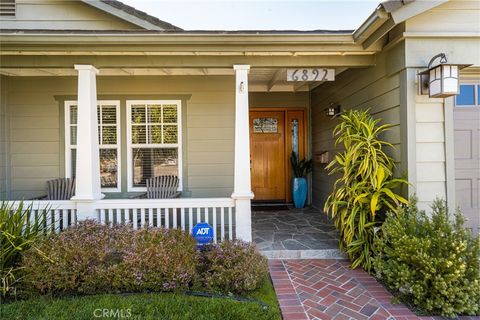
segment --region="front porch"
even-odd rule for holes
[[[322,66],[338,75],[351,68],[366,68],[374,63],[370,55],[332,53],[327,57],[319,51],[308,51],[308,56],[300,55],[293,60],[282,57],[253,57],[245,54],[244,64],[231,63],[237,58],[229,55],[227,60],[209,57],[186,66],[181,60],[165,65],[156,55],[147,61],[142,57],[110,64],[112,60],[95,60],[93,54],[80,65],[70,64],[72,56],[59,55],[63,60],[61,68],[53,68],[45,61],[27,68],[16,68],[12,65],[0,67],[2,90],[0,121],[5,126],[0,139],[5,165],[0,167],[0,199],[11,201],[36,198],[45,194],[45,185],[48,180],[62,178],[76,178],[75,195],[68,201],[41,201],[29,202],[38,214],[47,208],[52,229],[61,230],[81,220],[94,219],[102,222],[131,223],[134,228],[148,226],[178,228],[188,231],[198,222],[207,221],[217,229],[215,241],[230,239],[252,240],[251,201],[253,197],[250,131],[252,112],[261,112],[260,119],[271,119],[272,111],[280,114],[275,131],[265,133],[278,136],[283,145],[283,162],[279,166],[284,188],[277,193],[281,198],[268,200],[289,201],[291,180],[290,155],[295,145],[298,155],[309,158],[313,156],[312,123],[331,120],[321,112],[311,115],[310,93],[324,81],[287,81],[287,68]],[[287,223],[298,223],[298,228],[311,224],[313,232],[299,229],[289,237],[280,229],[272,229],[276,240],[258,239],[265,251],[282,250],[298,256],[324,254],[330,250],[336,250],[335,237],[331,237],[326,222],[304,212],[293,211],[285,215],[280,212],[275,219],[291,219]],[[130,199],[145,190],[145,180],[157,175],[177,175],[180,182],[178,199]],[[276,161],[275,152],[271,152],[265,159]],[[262,172],[260,178],[277,175]],[[269,185],[274,189],[277,185],[273,178]],[[250,71],[250,59],[256,64]],[[313,202],[311,189],[309,203]]]
[[[304,258],[331,259],[346,258],[338,249],[338,243],[339,235],[334,226],[332,221],[328,218],[326,214],[313,207],[301,209],[296,209],[290,206],[287,207],[283,206],[276,210],[275,207],[267,207],[263,208],[254,206],[252,212],[252,239],[263,254],[272,259],[293,259]]]

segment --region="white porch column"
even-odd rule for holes
[[[248,76],[250,65],[234,65],[236,78],[235,91],[235,149],[234,172],[234,191],[231,197],[235,200],[236,216],[236,238],[246,241],[252,241],[251,214],[251,200],[254,196],[251,190],[250,155],[249,118],[248,85]]]
[[[75,65],[75,68],[78,72],[78,94],[77,131],[76,168],[76,187],[75,196],[71,199],[77,201],[77,214],[79,220],[96,217],[93,206],[94,201],[104,198],[101,192],[100,177],[99,150],[98,136],[97,103],[96,76],[99,72],[96,68],[90,65]]]

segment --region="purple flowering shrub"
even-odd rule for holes
[[[108,275],[111,269],[121,257],[123,248],[131,236],[131,232],[127,227],[121,226],[111,227],[99,224],[93,221],[85,221],[59,234],[50,237],[38,243],[37,246],[45,256],[40,255],[37,250],[30,250],[24,254],[22,264],[25,275],[27,290],[42,293],[62,294],[107,292],[112,289]]]
[[[211,245],[204,248],[201,255],[198,268],[200,280],[204,288],[213,291],[231,293],[241,293],[257,289],[268,273],[267,259],[260,254],[253,244],[237,240],[234,241],[226,241],[219,244]]]
[[[254,245],[240,241],[227,241],[220,244],[208,245],[198,253],[195,239],[189,234],[177,229],[152,228],[133,230],[128,226],[113,226],[103,225],[93,221],[84,221],[73,227],[38,242],[38,250],[31,250],[24,253],[21,266],[25,276],[23,294],[47,294],[60,295],[155,291],[158,292],[184,290],[192,288],[196,290],[232,293],[241,293],[257,289],[266,276],[268,271],[266,259],[258,252]]]
[[[37,245],[47,258],[40,256],[37,251],[29,251],[24,255],[22,267],[26,276],[27,292],[35,292],[43,294],[89,294],[111,292],[150,291],[170,291],[177,289],[186,288],[195,276],[197,259],[195,247],[195,240],[189,235],[177,230],[155,229],[147,229],[135,231],[126,226],[112,226],[102,225],[92,221],[85,221],[59,234],[51,236]]]
[[[195,277],[196,269],[197,253],[195,247],[196,242],[191,236],[177,229],[161,229],[153,228],[135,231],[127,250],[124,253],[122,262],[118,265],[113,279],[115,286],[119,288],[123,291],[167,291],[187,289]]]

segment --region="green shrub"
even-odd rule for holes
[[[88,294],[114,292],[153,291],[171,291],[177,289],[184,289],[194,280],[197,259],[195,247],[195,240],[189,235],[178,230],[158,229],[154,228],[134,231],[127,226],[113,226],[103,225],[93,221],[85,221],[57,235],[53,235],[39,244],[39,248],[49,259],[44,259],[36,252],[30,252],[23,258],[23,265],[28,285],[26,289],[31,292],[62,295],[67,294]]]
[[[46,215],[46,210],[40,213],[35,221],[30,221],[29,217],[32,213],[32,206],[24,206],[23,201],[15,210],[12,206],[3,201],[0,205],[0,298],[7,298],[16,295],[17,286],[22,282],[21,268],[19,265],[22,253],[23,254],[33,247],[37,255],[42,256],[42,252],[36,247],[36,242],[42,237],[47,234]]]
[[[162,291],[183,290],[187,289],[194,279],[196,274],[196,268],[197,254],[195,246],[196,242],[190,235],[177,229],[142,229],[134,233],[126,250],[123,256],[123,261],[117,265],[114,274],[114,286],[118,289],[124,291]]]
[[[38,247],[43,254],[38,251],[29,251],[23,258],[22,266],[26,276],[24,290],[25,294],[50,294],[57,295],[155,291],[159,292],[187,290],[195,284],[200,286],[195,290],[240,293],[257,289],[267,275],[267,266],[266,261],[252,244],[236,241],[228,241],[218,245],[209,245],[199,253],[196,249],[196,242],[191,235],[176,229],[150,228],[133,231],[127,226],[113,226],[103,225],[93,221],[85,221],[59,234],[53,235],[38,243]]]
[[[260,254],[253,244],[237,240],[235,241],[225,241],[219,244],[206,246],[202,252],[199,265],[199,272],[203,286],[209,290],[218,292],[229,293],[241,293],[257,289],[268,273],[267,259]]]
[[[374,243],[376,255],[374,265],[377,277],[388,287],[397,292],[400,299],[429,314],[448,316],[454,316],[458,314],[474,315],[479,313],[480,294],[479,271],[480,239],[473,237],[469,231],[463,227],[463,218],[460,212],[456,213],[455,218],[452,222],[444,201],[436,200],[432,206],[433,213],[430,218],[424,211],[418,211],[415,198],[408,207],[398,209],[397,213],[389,213],[382,227],[383,236],[378,236]]]
[[[346,252],[352,262],[351,267],[362,266],[365,270],[370,271],[373,254],[372,249],[375,229],[381,225],[385,211],[389,209],[393,210],[401,203],[408,202],[394,191],[399,187],[407,183],[404,179],[393,179],[394,159],[387,155],[384,150],[386,147],[393,148],[391,144],[380,139],[380,135],[385,133],[392,125],[378,125],[380,120],[372,117],[368,111],[351,110],[341,115],[341,122],[334,128],[334,136],[337,136],[336,144],[343,144],[344,150],[335,156],[334,160],[326,167],[330,175],[338,175],[339,177],[334,184],[333,190],[325,203],[324,211],[331,215],[340,234],[340,248]]]
[[[120,262],[132,233],[127,227],[102,225],[93,221],[87,220],[60,233],[52,236],[39,243],[38,247],[49,259],[43,259],[36,250],[28,252],[23,259],[23,266],[26,277],[26,289],[43,294],[62,294],[85,293],[89,294],[103,292],[108,292],[113,289],[109,278],[109,274],[116,264]]]

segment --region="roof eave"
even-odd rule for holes
[[[109,14],[147,30],[182,30],[182,29],[168,23],[162,22],[165,26],[161,26],[150,22],[144,19],[138,17],[125,11],[115,7],[103,1],[93,0],[81,0],[82,2]]]

